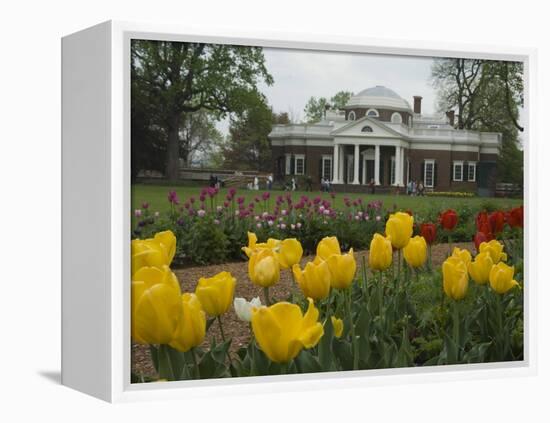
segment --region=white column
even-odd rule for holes
[[[402,185],[401,176],[402,171],[401,160],[401,147],[397,146],[395,148],[395,185],[398,186]]]
[[[359,144],[355,144],[354,153],[354,178],[352,183],[356,185],[359,184]]]
[[[339,145],[339,166],[338,183],[343,184],[344,182],[344,158],[345,150],[343,145]]]
[[[374,177],[375,185],[380,185],[379,175],[380,171],[380,147],[379,145],[375,145],[375,160],[374,173]]]
[[[334,144],[334,152],[332,164],[333,164],[333,173],[332,184],[337,184],[339,183],[338,179],[339,175],[339,146],[338,144]]]

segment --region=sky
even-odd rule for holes
[[[290,117],[300,121],[304,118],[304,108],[310,96],[329,98],[339,91],[349,91],[357,93],[364,89],[378,85],[382,85],[393,90],[412,105],[414,95],[422,96],[422,112],[428,114],[436,112],[436,93],[430,82],[432,58],[405,56],[344,53],[291,49],[263,48],[267,68],[274,80],[273,85],[260,84],[259,88],[266,96],[269,103],[275,112],[288,112]],[[223,133],[227,132],[227,121],[221,121],[218,126]]]

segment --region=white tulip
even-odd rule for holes
[[[255,297],[249,302],[244,298],[234,298],[234,308],[238,318],[244,321],[249,322],[251,321],[252,313],[252,308],[258,308],[263,307],[259,297]]]

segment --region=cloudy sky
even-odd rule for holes
[[[357,93],[364,89],[378,85],[382,85],[392,89],[412,105],[414,95],[419,95],[423,97],[422,105],[423,113],[435,113],[436,94],[430,82],[431,58],[402,56],[342,53],[288,49],[264,48],[264,53],[268,70],[274,78],[274,83],[271,87],[261,83],[260,88],[275,112],[287,112],[292,119],[300,121],[304,118],[304,107],[310,97],[325,97],[329,99],[336,93],[343,90]],[[228,120],[219,122],[218,127],[222,133],[227,134]]]
[[[336,92],[344,90],[356,93],[371,86],[382,85],[392,89],[411,104],[413,95],[421,95],[423,99],[423,112],[432,114],[435,110],[435,92],[430,83],[431,58],[382,55],[339,53],[299,50],[276,49],[266,48],[264,52],[268,69],[275,81],[271,87],[261,86],[274,110],[290,112],[299,119],[303,118],[303,109],[310,96],[331,98]]]

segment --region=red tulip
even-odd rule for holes
[[[506,219],[508,224],[512,227],[518,227],[522,228],[524,224],[524,215],[523,206],[521,206],[510,210],[507,214]]]
[[[491,233],[496,234],[502,232],[506,220],[505,215],[503,211],[495,211],[489,215],[488,219],[491,229]]]
[[[456,226],[458,222],[458,217],[457,212],[451,209],[448,209],[440,214],[439,219],[439,221],[442,227],[447,230],[453,230]]]
[[[477,232],[480,232],[484,234],[487,238],[491,238],[492,240],[492,231],[491,226],[489,222],[489,216],[487,212],[483,211],[484,212],[479,212],[477,216],[476,217],[476,222]]]
[[[431,223],[422,223],[420,229],[421,236],[426,240],[427,244],[431,245],[435,242],[436,238],[437,228],[435,224]]]

